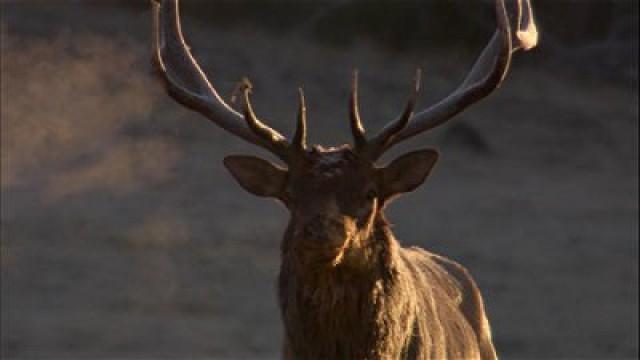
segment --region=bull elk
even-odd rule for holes
[[[469,358],[495,359],[496,355],[480,291],[466,269],[454,261],[418,248],[403,248],[394,236],[383,212],[386,206],[399,195],[413,190],[423,183],[438,159],[438,153],[431,149],[414,151],[401,156],[385,166],[375,164],[384,152],[402,141],[443,124],[472,104],[487,96],[500,85],[508,71],[513,53],[519,49],[528,50],[537,44],[537,34],[529,0],[499,0],[495,1],[497,30],[460,86],[442,101],[420,112],[413,112],[421,80],[418,72],[411,97],[403,111],[375,136],[367,137],[359,114],[357,76],[353,78],[349,104],[353,144],[328,148],[307,145],[305,100],[301,90],[296,130],[290,140],[260,120],[251,107],[249,85],[243,88],[243,110],[240,114],[227,104],[211,84],[190,52],[181,30],[178,0],[154,0],[154,65],[169,95],[183,105],[201,114],[227,131],[274,154],[287,166],[283,167],[253,156],[227,156],[223,163],[243,189],[255,195],[279,199],[290,210],[290,218],[281,246],[281,264],[278,284],[280,309],[285,331],[283,354],[284,359],[394,359]]]

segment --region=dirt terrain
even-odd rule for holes
[[[256,198],[243,192],[221,165],[224,155],[242,153],[267,155],[239,141],[168,99],[152,76],[149,61],[149,12],[70,1],[66,7],[3,2],[1,90],[2,144],[1,345],[2,359],[43,358],[70,359],[119,358],[157,358],[270,359],[279,357],[282,332],[274,287],[279,265],[279,240],[287,221],[286,209],[274,202]],[[418,191],[397,201],[387,212],[403,245],[418,245],[461,262],[471,270],[484,294],[499,354],[504,358],[636,358],[638,354],[638,88],[567,76],[561,67],[546,66],[543,46],[536,61],[524,61],[528,54],[518,54],[503,88],[444,128],[411,141],[385,158],[385,162],[407,149],[429,146],[438,148],[442,158],[426,184]],[[452,91],[474,59],[466,51],[427,49],[422,53],[393,54],[365,41],[350,48],[330,48],[290,34],[268,34],[251,28],[222,31],[187,17],[184,24],[191,44],[215,84],[226,97],[244,75],[255,84],[254,101],[257,113],[287,134],[294,126],[297,87],[303,84],[307,95],[311,141],[328,145],[349,141],[346,104],[351,69],[360,68],[362,117],[370,129],[377,130],[402,109],[416,65],[424,69],[424,92],[418,105],[426,106]]]

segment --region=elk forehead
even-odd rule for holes
[[[346,145],[338,147],[324,148],[320,146],[314,146],[312,150],[308,152],[307,163],[302,172],[302,176],[304,176],[304,181],[313,184],[317,187],[323,185],[338,186],[337,190],[342,187],[351,184],[360,185],[370,177],[371,163],[363,159],[353,152],[350,146]]]
[[[374,181],[371,172],[371,164],[354,153],[349,146],[345,146],[334,148],[324,148],[316,146],[308,152],[307,163],[293,179],[289,185],[300,206],[307,209],[314,208],[319,209],[325,205],[334,210],[343,209],[347,206],[356,204],[358,196]],[[331,202],[337,206],[328,206]]]
[[[349,170],[353,170],[361,165],[358,158],[351,150],[348,146],[344,146],[331,148],[324,148],[320,146],[315,146],[311,152],[311,166],[310,171],[316,176],[327,179],[335,178],[343,175]]]

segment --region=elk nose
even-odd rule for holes
[[[315,238],[320,232],[323,227],[323,219],[320,217],[315,217],[310,220],[303,225],[302,233],[305,238]]]
[[[302,230],[302,234],[305,238],[314,239],[322,239],[336,233],[342,226],[341,222],[337,220],[321,216],[316,216],[310,220],[303,226]]]

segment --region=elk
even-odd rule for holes
[[[496,354],[480,291],[467,270],[456,262],[417,247],[403,248],[393,234],[384,214],[385,207],[399,195],[410,192],[423,183],[438,159],[438,152],[432,149],[417,150],[403,155],[382,167],[376,163],[385,151],[404,140],[441,125],[500,86],[508,71],[513,53],[520,49],[529,50],[537,44],[537,33],[529,0],[495,0],[497,26],[495,33],[460,86],[442,101],[420,112],[414,112],[420,81],[418,72],[411,96],[403,111],[375,136],[367,136],[359,114],[357,76],[352,81],[349,105],[353,144],[327,148],[307,145],[306,111],[304,94],[300,91],[296,130],[290,140],[260,120],[255,114],[250,101],[250,86],[244,86],[242,113],[238,112],[226,103],[211,84],[192,55],[182,33],[177,0],[153,0],[154,28],[154,65],[168,94],[182,105],[201,114],[228,132],[272,153],[287,166],[281,166],[257,157],[236,155],[225,157],[224,164],[241,187],[254,195],[278,199],[290,211],[290,219],[281,244],[281,264],[278,282],[279,304],[285,331],[283,353],[284,359],[496,359]]]

